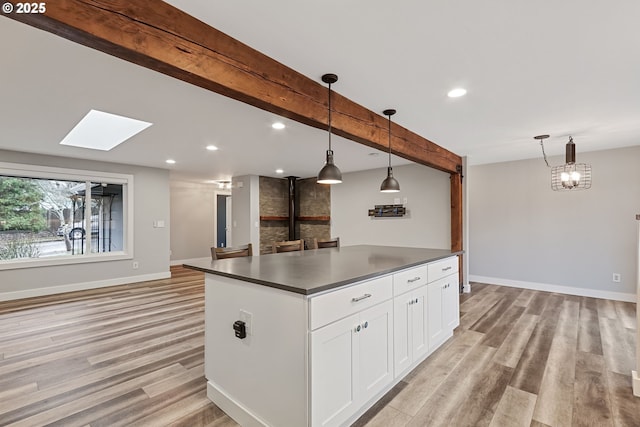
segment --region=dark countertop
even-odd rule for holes
[[[410,267],[434,261],[462,253],[443,249],[414,248],[383,246],[358,245],[264,255],[260,256],[213,260],[207,258],[183,264],[186,267],[216,275],[224,276],[305,295],[309,295],[360,281],[377,277]]]

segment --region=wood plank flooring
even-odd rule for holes
[[[172,279],[0,303],[0,426],[212,426],[225,427],[238,425],[207,399],[203,365],[203,274],[173,267]],[[632,396],[630,375],[634,362],[636,320],[634,304],[479,284],[472,284],[473,293],[461,295],[461,325],[450,340],[411,373],[353,425],[361,426],[640,426],[640,399]]]

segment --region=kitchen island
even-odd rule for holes
[[[284,427],[348,425],[360,416],[405,375],[451,336],[458,323],[458,253],[448,250],[360,245],[211,261],[207,258],[184,266],[205,272],[205,371],[208,397],[242,426],[271,426]]]

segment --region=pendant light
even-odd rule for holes
[[[566,145],[565,158],[565,164],[552,167],[551,184],[552,190],[558,191],[589,189],[591,186],[591,166],[583,163],[576,163],[575,144],[571,135]],[[548,163],[544,149],[543,141],[549,137],[549,135],[538,135],[533,138],[539,140],[541,145],[544,159],[548,167],[551,167]]]
[[[591,166],[583,163],[576,163],[575,145],[570,135],[569,141],[566,145],[566,154],[565,158],[566,162],[564,165],[556,166],[552,168],[552,189],[556,191],[588,189],[591,187]]]
[[[380,191],[385,193],[398,192],[400,191],[400,187],[398,181],[393,177],[393,173],[391,165],[391,116],[396,113],[396,109],[388,109],[383,111],[383,114],[388,116],[388,134],[389,142],[388,146],[389,150],[388,157],[389,160],[387,172],[387,176],[381,184]]]
[[[324,184],[337,184],[342,182],[342,174],[338,167],[334,164],[333,153],[331,146],[331,84],[337,82],[338,76],[334,74],[326,74],[322,76],[322,81],[328,84],[328,121],[329,143],[329,148],[326,153],[326,163],[317,176],[317,183]]]

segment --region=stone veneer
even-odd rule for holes
[[[317,184],[315,176],[314,178],[298,179],[297,183],[297,216],[330,216],[330,189],[328,185]],[[261,176],[259,182],[260,217],[269,216],[288,217],[288,183],[287,179],[265,177]],[[288,227],[288,220],[260,220],[260,254],[266,254],[271,253],[271,244],[275,241],[289,240]],[[330,221],[308,221],[296,221],[296,236],[305,240],[308,246],[314,239],[330,239]]]

